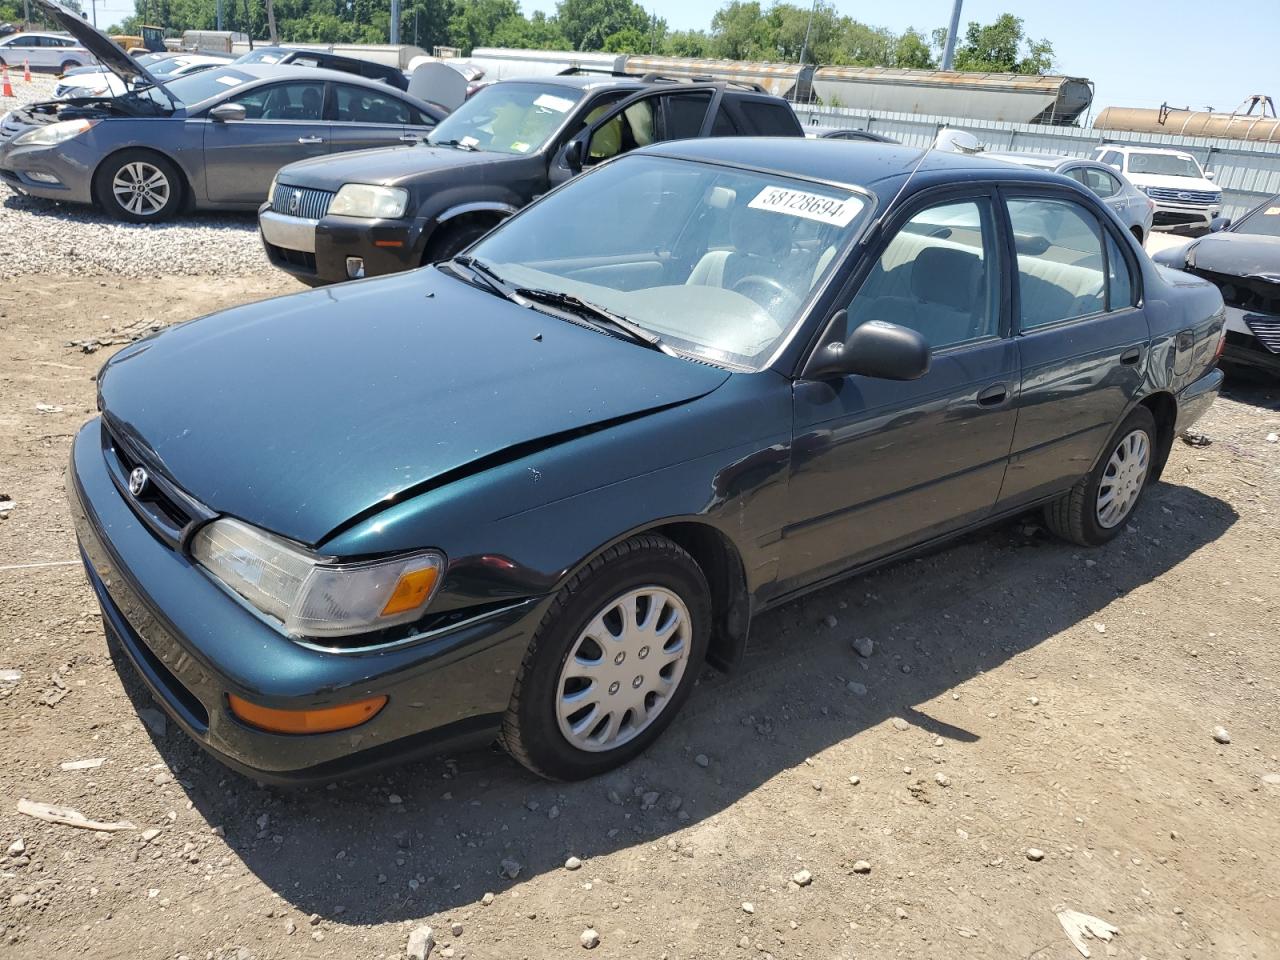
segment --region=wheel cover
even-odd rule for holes
[[[1096,504],[1096,518],[1100,526],[1109,530],[1121,523],[1132,511],[1143,488],[1150,464],[1150,439],[1144,430],[1134,430],[1121,439],[1109,458],[1099,485]]]
[[[154,216],[164,208],[170,199],[171,185],[165,173],[152,164],[142,161],[133,161],[122,166],[116,173],[112,182],[112,191],[116,200],[123,209],[137,216]]]
[[[631,590],[606,603],[594,616],[573,643],[556,686],[556,713],[560,732],[572,746],[587,752],[604,752],[624,745],[649,727],[669,705],[686,668],[692,643],[692,625],[688,608],[678,595],[662,587],[651,585]]]

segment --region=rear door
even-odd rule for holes
[[[573,137],[555,156],[550,166],[549,177],[552,187],[582,172],[570,166],[565,154],[577,140],[586,145],[582,170],[638,147],[668,140],[708,136],[721,96],[720,88],[713,84],[674,84],[638,94],[623,101]]]
[[[57,65],[52,63],[53,49],[42,44],[45,38],[36,36],[24,36],[15,38],[0,48],[0,55],[4,58],[5,62],[13,67],[20,67],[24,59],[31,67],[44,68]]]
[[[1127,242],[1117,236],[1110,218],[1100,218],[1082,202],[1065,191],[1019,187],[1004,194],[1017,255],[1014,294],[1017,340],[1022,369],[1022,389],[1010,463],[1001,497],[1002,506],[1014,507],[1060,492],[1087,473],[1141,385],[1148,360],[1149,330],[1141,303],[1140,275]]]
[[[281,167],[295,161],[325,155],[330,151],[331,125],[324,117],[324,80],[291,80],[257,85],[237,95],[232,95],[220,102],[242,104],[247,116],[241,121],[212,121],[205,117],[204,152],[207,195],[210,201],[221,203],[258,203],[265,200],[272,178]]]
[[[331,152],[400,145],[415,142],[429,131],[417,109],[395,95],[390,87],[377,88],[334,82],[329,84],[329,103],[326,114],[332,125]]]

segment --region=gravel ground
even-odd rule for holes
[[[27,275],[106,276],[137,278],[165,275],[244,274],[272,270],[262,250],[253,214],[196,214],[158,225],[125,224],[104,216],[98,209],[22,196],[6,186],[0,189],[0,280]],[[20,67],[16,78],[10,71],[16,98],[0,98],[0,111],[50,96],[55,80],[47,75],[35,75],[31,84],[22,83]]]
[[[287,277],[260,275],[133,280],[28,277],[0,294],[0,491],[16,501],[0,529],[0,955],[21,960],[86,955],[105,960],[369,960],[402,957],[434,938],[431,960],[597,957],[624,960],[926,960],[1079,960],[1059,918],[1077,910],[1119,930],[1110,943],[1086,942],[1093,957],[1264,960],[1280,958],[1280,673],[1278,669],[1280,543],[1274,531],[1280,500],[1280,387],[1233,383],[1198,428],[1208,446],[1175,445],[1164,479],[1150,490],[1131,527],[1105,549],[1085,550],[1049,538],[1034,516],[969,537],[934,554],[828,588],[759,619],[745,663],[729,677],[706,671],[685,710],[655,747],[613,776],[562,785],[536,780],[496,750],[420,762],[375,778],[293,793],[263,789],[219,766],[156,714],[128,664],[115,668],[77,554],[61,487],[72,433],[93,413],[93,376],[113,346],[85,355],[72,342],[130,333],[294,287]],[[43,823],[17,812],[20,798],[75,808],[96,821],[128,820],[137,828],[109,834]]]

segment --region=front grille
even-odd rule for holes
[[[0,126],[0,143],[3,143],[29,128],[29,125],[20,122],[14,119],[12,114],[7,114],[4,121]]]
[[[334,197],[334,192],[277,183],[270,208],[275,212],[291,216],[309,219],[319,219],[325,216]]]
[[[1176,212],[1159,210],[1154,214],[1153,225],[1158,226],[1175,226],[1193,224],[1202,224],[1206,221],[1202,214]]]
[[[153,465],[144,463],[131,444],[109,420],[109,416],[104,416],[101,430],[103,451],[111,477],[121,495],[145,524],[164,542],[171,547],[178,548],[198,525],[211,519],[215,515],[160,475]],[[148,482],[140,495],[133,495],[129,488],[129,477],[136,467],[142,467],[148,472]]]
[[[283,263],[309,272],[313,274],[317,272],[317,261],[315,253],[300,251],[268,244],[268,251],[273,262]]]
[[[1221,203],[1221,194],[1213,191],[1181,190],[1169,188],[1158,188],[1152,187],[1145,191],[1150,198],[1157,201],[1190,205],[1214,205]]]
[[[1259,278],[1242,277],[1200,269],[1193,269],[1189,271],[1212,283],[1218,287],[1226,304],[1245,310],[1274,314],[1280,314],[1280,284]]]
[[[1255,315],[1244,318],[1246,324],[1261,344],[1269,351],[1274,354],[1280,354],[1280,316],[1274,317],[1260,317]]]

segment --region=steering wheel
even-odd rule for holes
[[[749,275],[741,278],[731,286],[732,291],[748,297],[766,309],[770,309],[773,305],[792,298],[793,294],[781,283],[776,279],[762,275]]]

